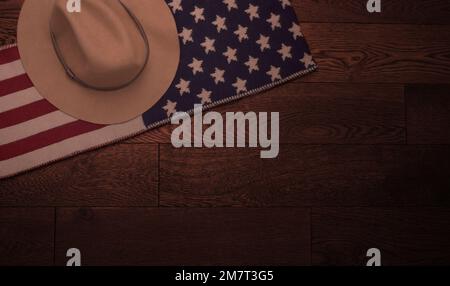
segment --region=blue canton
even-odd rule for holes
[[[158,103],[143,115],[144,123],[149,127],[170,117],[176,112],[193,110],[195,104],[203,104],[207,107],[261,91],[312,71],[316,68],[307,43],[304,38],[295,12],[289,0],[165,0],[175,16],[180,39],[181,57],[178,70],[172,85]]]

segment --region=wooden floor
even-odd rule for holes
[[[65,265],[67,248],[80,248],[84,265],[366,265],[366,250],[373,247],[381,249],[383,265],[450,264],[450,2],[446,0],[382,0],[383,13],[371,15],[365,11],[366,0],[294,0],[303,28],[320,68],[316,73],[273,90],[217,109],[221,111],[280,111],[281,153],[277,160],[260,160],[258,150],[240,149],[173,149],[170,142],[171,127],[165,127],[108,148],[84,154],[16,178],[0,181],[0,265]],[[15,42],[15,28],[21,0],[0,0],[0,44]]]

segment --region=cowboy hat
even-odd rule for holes
[[[164,0],[81,0],[81,12],[69,12],[66,0],[26,0],[21,11],[18,28],[18,47],[25,70],[40,94],[62,111],[78,119],[99,124],[112,124],[121,123],[137,117],[152,107],[165,93],[174,79],[179,64],[180,50],[176,24],[172,13]]]

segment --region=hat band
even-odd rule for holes
[[[144,42],[146,52],[144,64],[136,76],[129,81],[123,84],[117,86],[103,87],[95,86],[91,84],[87,83],[78,77],[68,65],[63,56],[58,44],[55,36],[52,30],[50,29],[51,38],[55,52],[64,69],[67,74],[72,80],[85,87],[99,91],[111,91],[118,90],[124,88],[128,86],[138,79],[144,70],[148,62],[149,58],[150,50],[149,41],[144,29],[142,25],[138,19],[127,6],[123,4],[121,0],[118,0],[120,4],[124,7],[130,17],[134,22]]]

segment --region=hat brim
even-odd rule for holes
[[[49,21],[51,14],[54,0],[27,0],[23,5],[18,24],[18,47],[25,70],[36,88],[43,97],[62,111],[78,119],[99,124],[113,124],[122,123],[135,118],[141,115],[157,103],[170,86],[176,74],[180,58],[180,47],[176,23],[172,13],[170,9],[164,0],[122,0],[140,21],[149,39],[150,49],[150,56],[148,64],[139,78],[130,85],[120,90],[104,92],[83,87],[68,77],[54,50],[49,30]]]

